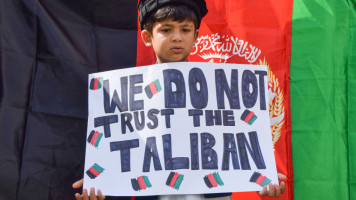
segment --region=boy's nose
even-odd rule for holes
[[[175,42],[181,42],[182,41],[182,37],[181,32],[180,34],[178,30],[176,33],[175,31],[173,35],[172,36],[172,41]]]

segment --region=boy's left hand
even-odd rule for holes
[[[105,198],[106,197],[102,194],[101,190],[97,190],[97,194],[98,196],[95,195],[95,188],[91,188],[90,191],[89,196],[86,189],[83,189],[82,195],[78,193],[75,194],[75,196],[76,200],[104,200]],[[77,189],[83,187],[83,179],[77,181],[71,186],[75,189]]]
[[[288,179],[286,177],[286,176],[280,173],[277,173],[279,181],[280,180],[281,180],[280,185],[269,183],[269,189],[267,192],[267,186],[265,186],[263,187],[263,191],[258,191],[259,195],[263,197],[267,195],[270,197],[278,197],[282,194],[284,193],[285,189],[285,185],[284,180]]]

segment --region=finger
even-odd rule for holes
[[[275,193],[275,187],[271,184],[273,183],[269,183],[269,189],[268,196],[270,197],[274,197]]]
[[[89,200],[89,195],[88,197],[87,189],[83,189],[82,199],[85,200]]]
[[[280,184],[281,192],[282,195],[285,191],[285,182],[282,181]]]
[[[105,198],[106,197],[102,194],[101,190],[97,190],[98,195],[98,199],[100,200],[104,200]]]
[[[76,200],[82,200],[81,195],[78,193],[76,193],[75,196]]]
[[[83,179],[82,179],[80,180],[79,180],[74,183],[73,183],[72,187],[75,189],[81,188],[83,185]]]
[[[90,200],[97,200],[97,198],[95,194],[95,188],[91,188],[90,191]]]
[[[265,196],[267,195],[267,187],[266,184],[263,188],[263,190],[258,192],[260,196],[264,197]]]
[[[281,193],[281,188],[276,184],[274,185],[275,189],[275,197],[279,197]]]
[[[288,178],[286,176],[280,173],[277,173],[279,181],[280,180],[285,180]]]

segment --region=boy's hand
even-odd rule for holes
[[[267,191],[267,186],[265,186],[263,187],[263,191],[258,191],[259,195],[263,197],[267,195],[270,197],[278,197],[282,194],[284,193],[285,189],[285,185],[284,180],[286,180],[287,179],[285,175],[278,173],[277,172],[278,178],[280,181],[281,179],[280,185],[269,183],[269,191]]]
[[[102,194],[101,190],[97,190],[97,192],[98,196],[95,195],[95,188],[91,188],[90,191],[90,195],[89,197],[86,189],[83,189],[83,192],[81,196],[79,193],[74,194],[76,195],[75,196],[76,200],[104,200],[105,198],[106,197]],[[81,188],[83,185],[83,179],[82,179],[80,180],[79,180],[74,183],[73,183],[72,187],[75,189]]]

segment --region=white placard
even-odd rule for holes
[[[278,183],[270,126],[266,66],[208,63],[180,62],[116,70],[89,75],[89,110],[86,155],[84,177],[84,188],[94,187],[101,190],[106,196],[136,196],[174,194],[198,194],[263,190],[261,186],[269,182]]]

